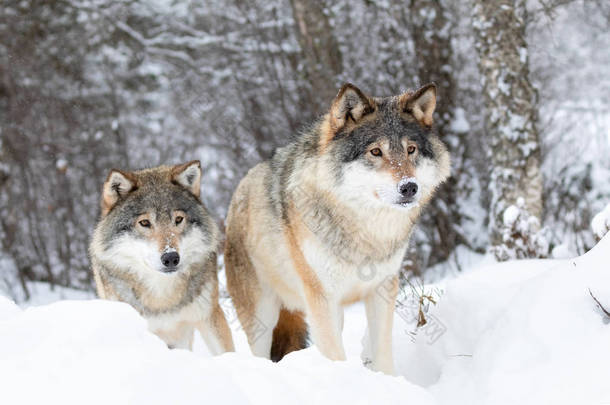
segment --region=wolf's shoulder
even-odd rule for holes
[[[248,197],[251,192],[259,188],[264,184],[266,179],[271,175],[271,161],[267,160],[259,163],[253,167],[249,169],[245,176],[240,181],[233,196],[232,201],[236,202]]]
[[[244,177],[242,181],[251,178],[263,177],[267,175],[271,170],[271,160],[267,160],[257,164],[253,167],[249,169],[247,173]]]

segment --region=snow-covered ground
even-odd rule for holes
[[[444,290],[438,304],[431,307],[427,315],[428,324],[414,334],[415,327],[410,308],[397,308],[394,332],[394,351],[398,376],[393,377],[369,371],[360,361],[365,323],[363,308],[357,305],[347,309],[344,337],[348,358],[347,362],[331,362],[320,355],[315,347],[291,354],[278,364],[251,356],[237,322],[232,322],[238,352],[211,358],[201,340],[196,341],[194,352],[167,349],[162,341],[147,331],[145,321],[130,307],[121,303],[92,300],[61,300],[53,303],[22,308],[0,296],[0,403],[15,404],[61,403],[166,404],[212,403],[381,404],[610,404],[610,320],[592,298],[591,292],[606,309],[610,309],[610,235],[606,235],[594,249],[584,256],[568,260],[533,260],[481,266],[446,278],[426,287]]]
[[[594,233],[597,237],[601,239],[606,233],[610,231],[610,202],[603,210],[594,216],[591,226]]]

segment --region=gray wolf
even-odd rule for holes
[[[191,349],[195,328],[199,330],[211,352],[217,354],[234,350],[231,332],[218,301],[217,252],[219,245],[219,231],[217,225],[200,200],[201,167],[199,160],[171,167],[164,166],[132,172],[112,169],[103,186],[101,203],[102,215],[94,231],[90,246],[90,255],[99,298],[125,302],[133,306],[148,322],[149,329],[165,341],[169,347]]]
[[[412,229],[423,207],[431,198],[435,190],[450,174],[449,152],[434,132],[433,115],[436,104],[436,88],[433,84],[393,97],[378,98],[368,96],[352,84],[344,84],[326,114],[290,144],[277,150],[271,159],[252,168],[236,188],[228,213],[225,258],[228,288],[253,353],[277,361],[289,352],[306,346],[309,335],[322,354],[333,360],[346,359],[341,338],[343,324],[343,306],[363,300],[366,308],[372,357],[370,368],[393,374],[392,345],[392,322],[400,267]],[[253,318],[268,326],[266,333],[256,337],[248,325],[255,325]],[[385,282],[383,295],[377,289]]]

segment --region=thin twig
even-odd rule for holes
[[[589,292],[591,296],[598,306],[604,313],[609,319],[610,317],[610,312],[603,307],[603,306],[599,301],[593,294],[589,288]]]

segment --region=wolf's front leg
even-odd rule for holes
[[[218,355],[226,352],[230,352],[234,351],[234,346],[231,331],[221,308],[218,304],[216,304],[209,318],[201,321],[196,325],[204,340],[209,350],[212,355]]]
[[[398,277],[393,277],[384,282],[383,287],[374,289],[365,299],[365,305],[368,324],[372,362],[370,368],[376,371],[381,371],[387,374],[393,374],[394,370],[392,351],[392,331],[395,302],[398,291]]]
[[[345,360],[346,358],[342,342],[341,335],[343,320],[343,309],[338,301],[330,300],[323,294],[310,288],[306,287],[305,296],[307,314],[311,331],[312,339],[320,351],[327,357],[332,360]]]

